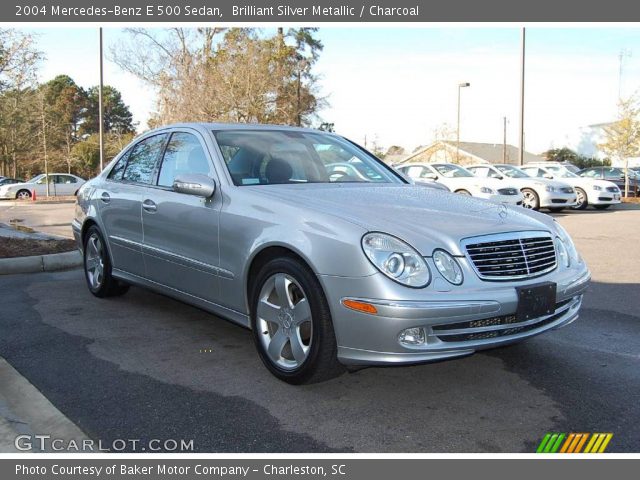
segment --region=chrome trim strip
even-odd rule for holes
[[[109,239],[126,245],[127,246],[133,246],[139,248],[142,252],[152,256],[152,252],[166,256],[192,265],[201,269],[205,269],[211,271],[213,274],[226,279],[232,279],[236,276],[232,272],[222,268],[184,256],[155,247],[150,246],[145,244],[127,239],[117,236],[110,236]]]
[[[197,260],[162,249],[148,245],[142,244],[141,247],[144,253],[150,255],[149,251],[155,253],[162,255],[164,255],[173,259],[179,260],[199,268],[209,270],[214,274],[223,278],[232,279],[234,278],[234,274],[228,270]]]

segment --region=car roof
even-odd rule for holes
[[[321,133],[335,135],[333,132],[322,131],[317,129],[273,124],[243,123],[186,122],[184,123],[177,123],[164,125],[143,133],[157,132],[169,129],[180,128],[193,128],[201,131],[222,130],[269,130],[290,131],[310,133]]]

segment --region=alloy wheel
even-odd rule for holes
[[[523,207],[526,208],[531,209],[535,209],[537,204],[537,200],[535,195],[536,194],[531,191],[527,191],[523,192]]]
[[[27,191],[26,190],[22,190],[17,194],[17,198],[20,200],[26,200],[30,198],[31,196],[31,194]]]
[[[309,355],[312,339],[312,314],[306,294],[298,282],[290,275],[283,273],[276,273],[268,278],[264,284],[259,295],[256,314],[260,342],[270,361],[278,367],[284,370],[295,370],[303,364]]]
[[[86,274],[92,289],[96,290],[100,288],[104,280],[104,249],[101,240],[97,234],[93,233],[89,238],[86,245],[87,250],[85,258],[85,268]]]

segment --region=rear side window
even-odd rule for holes
[[[147,184],[151,183],[156,162],[165,142],[167,134],[160,134],[145,139],[138,143],[132,150],[129,156],[127,164],[123,174],[123,180],[129,182]]]
[[[162,186],[171,187],[176,176],[183,174],[200,174],[209,175],[209,162],[200,142],[196,136],[192,134],[183,132],[173,133],[165,151],[161,168],[158,180],[158,185]]]

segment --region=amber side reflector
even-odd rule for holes
[[[371,304],[354,300],[344,299],[341,303],[346,307],[353,310],[369,314],[378,314],[377,310],[375,306]]]

